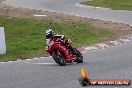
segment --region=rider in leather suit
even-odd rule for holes
[[[65,36],[63,35],[59,35],[55,33],[54,33],[52,29],[48,29],[47,31],[46,29],[46,46],[47,44],[46,50],[50,45],[51,39],[55,36],[61,36],[60,40],[59,38],[60,41],[65,39]],[[70,52],[74,54],[74,50],[73,50],[72,46],[69,46],[69,48]]]
[[[54,33],[52,29],[48,29],[47,31],[46,29],[46,43],[47,47],[48,47],[51,41],[51,38],[55,36],[57,36],[59,34]],[[60,40],[64,40],[65,39],[64,35],[59,35],[60,36],[61,36]]]

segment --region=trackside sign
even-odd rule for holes
[[[82,71],[82,77],[79,78],[79,81],[82,86],[90,86],[94,85],[99,86],[130,86],[131,84],[131,80],[123,79],[89,79],[88,76],[88,72],[85,72],[84,69],[83,67],[81,73]]]
[[[0,54],[5,54],[6,53],[6,49],[5,36],[4,27],[0,27]]]

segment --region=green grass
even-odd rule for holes
[[[122,10],[132,10],[132,0],[91,0],[93,1],[88,1],[83,3],[83,4],[91,6],[103,7],[115,9]]]
[[[115,33],[112,32],[99,29],[96,28],[84,22],[57,22],[59,23],[46,20],[28,19],[22,19],[7,17],[0,17],[0,26],[4,26],[5,27],[6,39],[7,49],[7,53],[4,55],[0,55],[0,61],[7,61],[11,60],[24,59],[36,57],[42,56],[46,55],[45,48],[46,47],[45,42],[45,33],[46,29],[50,28],[54,29],[54,31],[58,33],[63,34],[68,38],[70,38],[73,42],[73,46],[75,47],[79,47],[82,45],[88,45],[96,43],[105,41],[110,39],[114,37],[112,36],[115,36]]]

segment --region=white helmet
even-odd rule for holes
[[[52,29],[48,29],[47,31],[46,29],[46,38],[48,39],[49,38],[54,34]]]
[[[51,32],[53,32],[53,30],[52,29],[48,29],[47,31],[46,29],[46,34],[47,34]]]

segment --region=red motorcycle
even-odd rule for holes
[[[67,62],[68,63],[75,62],[79,63],[83,63],[83,57],[79,50],[75,49],[77,48],[72,48],[71,44],[72,44],[71,40],[69,39],[60,40],[61,36],[54,36],[51,40],[50,44],[46,51],[53,57],[54,61],[60,65],[61,66],[65,66]]]

